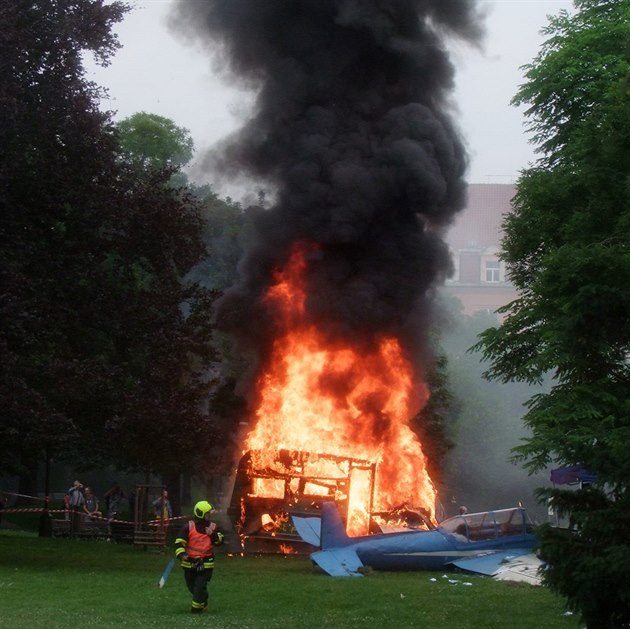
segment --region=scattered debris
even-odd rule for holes
[[[522,582],[528,583],[531,585],[541,585],[542,580],[541,571],[543,563],[534,553],[529,553],[504,562],[504,564],[492,575],[494,579],[503,581]]]

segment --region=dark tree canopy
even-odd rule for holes
[[[93,391],[96,398],[107,395],[108,368],[104,366],[97,352],[79,359],[69,344],[86,342],[77,325],[76,335],[67,333],[81,317],[81,309],[88,299],[86,282],[76,282],[90,265],[86,258],[96,253],[86,248],[92,233],[91,220],[98,211],[90,199],[96,189],[103,196],[107,176],[114,163],[115,139],[103,129],[107,118],[98,112],[95,101],[96,87],[84,81],[80,53],[90,49],[105,63],[118,45],[110,30],[127,9],[121,2],[112,4],[59,2],[50,4],[4,0],[1,5],[2,33],[0,41],[0,105],[3,123],[0,127],[0,143],[3,149],[0,159],[0,268],[2,287],[2,421],[3,467],[18,463],[22,450],[31,450],[43,440],[64,441],[74,426],[66,408],[82,385],[84,372],[100,373],[102,387]],[[88,158],[99,154],[98,160]]]
[[[490,377],[538,383],[550,371],[555,377],[551,392],[531,398],[525,420],[533,434],[516,452],[530,470],[580,463],[599,477],[595,486],[575,492],[540,492],[570,514],[572,529],[567,534],[548,528],[541,531],[542,551],[550,566],[544,579],[582,614],[589,627],[618,627],[630,622],[630,547],[626,539],[630,524],[630,457],[626,454],[630,435],[630,290],[630,45],[630,2],[626,0],[577,0],[574,13],[563,12],[551,19],[540,54],[526,69],[526,82],[515,97],[515,103],[528,105],[527,113],[540,156],[536,166],[524,172],[519,182],[514,214],[506,219],[502,254],[521,296],[504,310],[510,314],[502,327],[484,332],[480,346],[491,361]]]
[[[85,80],[81,54],[90,50],[105,64],[118,45],[111,29],[129,9],[124,3],[98,0],[39,2],[31,0],[0,0],[1,31],[0,38],[0,146],[0,351],[0,471],[19,470],[23,462],[44,452],[93,467],[104,462],[158,473],[195,465],[213,438],[213,422],[203,408],[208,386],[208,366],[215,355],[211,343],[211,307],[215,294],[184,278],[206,255],[198,204],[194,199],[165,185],[172,172],[155,168],[143,178],[120,156],[118,137],[108,115],[98,110],[98,88]],[[190,439],[197,444],[200,456],[189,456]]]

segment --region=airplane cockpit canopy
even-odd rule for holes
[[[440,523],[438,530],[447,535],[453,536],[459,542],[476,542],[497,539],[503,537],[525,535],[533,532],[533,524],[530,520],[524,508],[518,507],[516,508],[454,516]]]

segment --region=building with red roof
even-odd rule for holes
[[[452,253],[455,270],[454,275],[446,281],[445,291],[458,298],[462,304],[464,315],[470,315],[480,311],[491,312],[515,299],[517,294],[505,271],[505,265],[498,257],[502,235],[502,223],[505,215],[512,211],[512,200],[516,192],[516,186],[512,184],[470,184],[468,188],[468,199],[466,208],[461,212],[447,233],[446,238]]]

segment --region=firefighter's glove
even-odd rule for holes
[[[197,573],[203,572],[204,568],[204,564],[203,559],[197,559],[193,566]]]
[[[188,554],[184,552],[185,553],[180,554],[178,557],[179,562],[181,563],[185,561],[188,561],[190,558]]]

